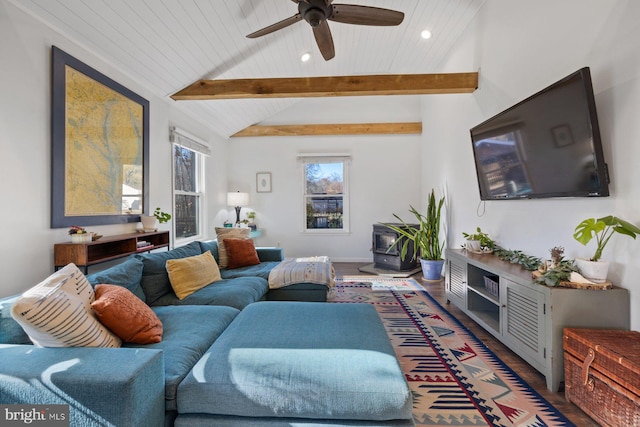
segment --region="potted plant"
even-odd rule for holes
[[[496,244],[494,240],[489,237],[489,235],[483,232],[480,227],[477,227],[476,233],[470,234],[463,232],[463,236],[466,240],[465,248],[471,252],[480,253],[490,253],[496,248]]]
[[[595,236],[596,242],[596,250],[593,256],[589,260],[581,259],[576,259],[576,264],[581,274],[588,279],[596,283],[602,283],[606,280],[609,264],[609,262],[601,259],[602,253],[608,242],[615,232],[620,234],[629,236],[635,239],[637,234],[640,234],[640,228],[626,221],[614,216],[609,215],[598,219],[592,218],[585,219],[576,227],[573,236],[576,240],[586,246]]]
[[[427,210],[425,214],[421,214],[411,205],[409,210],[415,217],[419,226],[416,228],[411,226],[396,214],[392,215],[401,222],[401,226],[390,224],[383,224],[405,238],[396,240],[390,249],[402,242],[400,253],[401,259],[404,260],[407,254],[409,243],[412,242],[415,249],[413,259],[419,256],[423,273],[423,277],[427,280],[440,280],[444,262],[442,255],[444,247],[444,243],[440,243],[439,237],[441,221],[441,210],[444,204],[444,196],[436,201],[434,190],[432,190],[428,198]]]
[[[171,218],[170,214],[162,211],[160,207],[157,207],[152,215],[146,216],[141,216],[142,227],[144,231],[154,231],[157,229],[156,222],[163,223],[168,222]]]

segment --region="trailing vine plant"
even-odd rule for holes
[[[494,254],[499,258],[504,261],[509,262],[513,264],[517,264],[529,271],[537,270],[542,262],[540,258],[528,255],[523,252],[519,250],[509,250],[498,247],[494,250]]]
[[[577,271],[577,267],[575,265],[573,260],[569,260],[561,259],[559,263],[557,263],[556,267],[549,269],[539,277],[535,279],[536,283],[552,287],[558,286],[562,281],[569,281],[572,272]]]

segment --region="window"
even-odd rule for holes
[[[302,163],[304,190],[303,198],[304,208],[303,231],[308,232],[349,232],[348,180],[348,174],[349,158],[344,156],[330,156],[324,157],[316,156],[300,157]]]
[[[205,205],[204,198],[203,178],[204,174],[204,155],[209,153],[208,147],[187,134],[172,127],[171,134],[171,140],[173,144],[173,152],[174,212],[173,219],[175,240],[192,238],[201,235],[204,228],[202,210]]]

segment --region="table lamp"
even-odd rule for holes
[[[235,207],[236,215],[236,225],[240,223],[240,212],[242,207],[249,205],[249,195],[250,194],[238,191],[236,192],[227,192],[227,205]]]

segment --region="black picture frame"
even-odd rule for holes
[[[140,221],[140,215],[149,211],[148,183],[149,182],[149,101],[91,67],[52,45],[52,86],[51,155],[52,161],[51,180],[51,228],[69,227],[73,225],[83,226],[132,223]],[[96,84],[97,88],[107,93],[113,93],[114,97],[126,104],[136,108],[135,122],[132,114],[130,131],[135,133],[137,141],[129,148],[135,151],[136,163],[131,165],[117,164],[121,157],[110,155],[111,151],[103,150],[99,153],[105,161],[116,164],[111,171],[118,171],[117,167],[134,169],[136,183],[142,180],[141,194],[135,197],[142,202],[125,212],[121,202],[119,212],[85,212],[81,210],[69,213],[66,202],[71,190],[67,188],[67,178],[73,172],[74,162],[67,163],[67,72],[68,68],[87,78],[88,85]],[[91,194],[98,190],[114,200],[119,196],[121,201],[125,199],[122,187],[118,190],[112,179],[108,187],[115,187],[113,191],[100,185],[116,175],[101,175],[100,168],[95,167],[96,178]],[[73,147],[87,148],[87,150],[98,150],[91,141],[75,140]],[[110,125],[109,114],[105,112],[101,130],[104,135],[109,135]],[[104,146],[111,144],[109,137],[105,136]],[[122,130],[122,122],[112,128]],[[83,171],[92,170],[89,166],[83,166]],[[138,118],[139,108],[143,109]],[[115,209],[115,202],[110,206]],[[124,180],[125,172],[121,172]],[[77,128],[81,125],[74,123]]]

